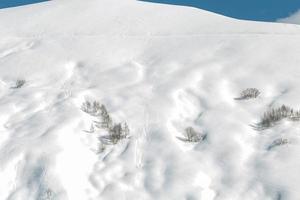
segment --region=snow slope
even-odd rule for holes
[[[133,0],[55,0],[50,2],[16,8],[0,10],[0,199],[11,200],[62,200],[127,199],[146,200],[150,199],[191,200],[295,200],[300,199],[299,123],[285,120],[273,127],[259,131],[250,126],[256,123],[267,109],[285,104],[299,110],[300,84],[300,26],[295,25],[241,21],[217,15],[194,8],[146,3]],[[114,145],[101,144],[100,138],[108,132],[102,129],[89,130],[97,118],[80,110],[86,100],[99,102],[105,105],[114,122],[128,122],[131,136]],[[206,139],[198,143],[190,143],[179,140],[188,126],[206,135]],[[243,101],[233,100],[245,88],[258,88],[262,94],[257,98]],[[287,139],[289,144],[268,148],[279,138]],[[23,79],[27,82],[22,87],[14,88],[16,81]]]

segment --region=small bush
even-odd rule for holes
[[[274,109],[274,108],[264,113],[264,114],[259,123],[254,126],[258,129],[265,129],[273,126],[283,119],[287,119],[291,120],[296,121],[300,120],[300,113],[299,111],[295,111],[291,108],[287,106],[283,105],[281,107]]]
[[[96,101],[92,102],[87,101],[82,104],[81,109],[85,112],[93,116],[98,117],[99,121],[94,121],[95,127],[97,128],[104,129],[108,131],[108,135],[100,138],[101,141],[107,144],[116,144],[121,140],[129,137],[129,128],[126,122],[124,124],[120,123],[114,123],[107,110],[105,106]],[[90,132],[94,132],[95,131],[93,125],[91,125],[91,129]]]
[[[21,86],[25,86],[23,85],[27,82],[26,81],[22,79],[18,79],[15,83],[15,86],[11,87],[13,89],[17,89],[23,87]]]
[[[87,101],[83,103],[81,107],[82,111],[83,111],[89,114],[94,116],[98,115],[100,111],[100,107],[101,107],[99,103],[99,102],[96,101],[92,102]]]
[[[100,141],[105,144],[117,144],[120,140],[125,139],[129,137],[129,129],[127,124],[126,123],[122,124],[123,123],[119,123],[115,124],[106,130],[109,132],[107,133],[109,134],[101,137],[100,136]]]
[[[109,142],[113,143],[111,144],[116,144],[121,140],[127,138],[129,135],[129,129],[126,123],[123,126],[121,123],[117,123],[119,124],[116,124],[112,127],[109,129]]]
[[[206,136],[205,134],[201,134],[201,133],[195,131],[192,127],[189,127],[185,129],[185,133],[184,136],[185,136],[184,138],[180,137],[176,137],[179,139],[186,142],[193,142],[195,143],[200,142],[204,140],[205,140]]]
[[[100,108],[101,114],[100,112],[101,119],[101,123],[100,121],[101,127],[102,128],[104,128],[111,129],[111,128],[113,124],[113,122],[110,116],[107,111],[106,107],[103,105],[101,105]]]
[[[237,100],[244,100],[256,98],[259,96],[260,92],[258,89],[254,88],[248,88],[244,90],[243,90],[240,95],[240,97],[234,99]]]

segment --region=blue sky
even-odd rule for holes
[[[41,2],[46,1],[44,0],[0,0],[0,8],[5,8],[19,6],[29,4]]]
[[[286,18],[300,9],[300,0],[141,0],[150,2],[172,4],[179,5],[190,6],[218,13],[223,15],[240,19],[254,20],[259,21],[275,21],[282,18]],[[0,0],[0,8],[4,8],[17,6],[40,2],[41,2],[46,0]]]
[[[287,17],[299,10],[300,10],[300,0],[142,0],[144,1],[160,3],[172,4],[190,6],[210,11],[234,18],[251,20],[260,21],[275,21],[281,18]]]

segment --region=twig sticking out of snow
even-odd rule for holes
[[[248,88],[244,90],[243,90],[240,95],[240,97],[234,99],[237,100],[244,100],[256,98],[259,96],[260,92],[258,89],[254,88]]]

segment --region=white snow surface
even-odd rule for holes
[[[166,200],[300,200],[300,148],[299,140],[300,122],[283,121],[273,127],[263,130],[256,130],[252,127],[269,108],[284,104],[300,110],[300,26],[284,24],[240,21],[193,8],[149,3],[133,0],[56,0],[48,2],[16,8],[0,10],[0,200],[9,200]],[[128,123],[131,136],[114,145],[102,145],[105,150],[99,151],[102,142],[98,138],[108,133],[103,129],[97,129],[92,133],[88,132],[96,118],[82,111],[81,106],[85,100],[98,101],[105,106],[114,121]],[[207,135],[206,139],[196,144],[179,140],[188,126]],[[233,100],[246,88],[258,88],[261,93],[258,98],[242,101]],[[288,139],[288,144],[269,148],[273,141],[281,138]],[[16,81],[22,79],[26,81],[22,87],[14,88]]]

